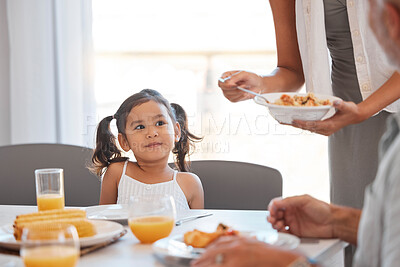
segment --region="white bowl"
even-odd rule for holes
[[[304,93],[275,93],[261,94],[271,103],[266,103],[263,99],[257,96],[253,100],[258,104],[268,107],[270,113],[274,119],[281,123],[287,124],[291,124],[293,120],[314,121],[319,121],[327,118],[334,115],[335,109],[332,105],[314,106],[309,107],[303,106],[287,106],[272,104],[277,100],[284,94],[288,95],[293,97],[294,95],[303,96],[308,95]],[[332,103],[336,100],[340,100],[340,98],[333,96],[327,95],[313,94],[319,99],[324,100],[329,99]]]

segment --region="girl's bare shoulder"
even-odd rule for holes
[[[178,182],[186,184],[193,184],[193,183],[197,184],[201,184],[201,180],[200,179],[196,174],[188,172],[178,172],[177,177],[178,178],[176,178]]]
[[[112,163],[108,166],[103,178],[104,179],[108,179],[119,180],[122,174],[125,162],[115,162],[113,163]]]

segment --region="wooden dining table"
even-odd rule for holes
[[[80,257],[77,267],[102,266],[141,266],[139,267],[166,266],[154,256],[152,245],[146,244],[141,244],[132,233],[127,225],[123,225],[127,229],[127,233],[117,241],[109,245],[91,252]],[[179,226],[175,226],[170,236],[178,235],[194,229],[196,229],[212,232],[220,222],[232,227],[240,231],[274,231],[269,223],[266,221],[267,211],[243,210],[190,210],[183,213],[178,213],[177,219],[207,213],[213,213],[209,216],[189,221],[183,223]],[[300,240],[300,243],[295,250],[319,262],[324,266],[344,266],[343,259],[343,250],[348,244],[337,239],[323,239],[305,238]],[[37,211],[37,206],[0,205],[0,226],[12,223],[18,214],[28,213]],[[22,258],[0,249],[0,266],[23,266]]]

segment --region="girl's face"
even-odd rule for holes
[[[125,128],[125,137],[121,134],[118,135],[118,139],[122,148],[126,151],[132,150],[135,156],[136,160],[155,161],[155,160],[168,159],[170,153],[174,147],[177,140],[179,140],[180,134],[180,128],[178,123],[174,123],[168,114],[167,108],[165,106],[154,101],[149,101],[133,108],[132,109],[127,118]]]

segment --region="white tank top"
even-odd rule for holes
[[[130,196],[142,195],[159,194],[165,194],[173,196],[177,210],[186,210],[190,209],[183,191],[176,180],[176,176],[178,171],[174,171],[173,179],[171,181],[153,184],[146,184],[139,181],[125,174],[128,161],[127,159],[124,165],[123,171],[121,177],[118,187],[118,195],[117,204],[129,204]]]

